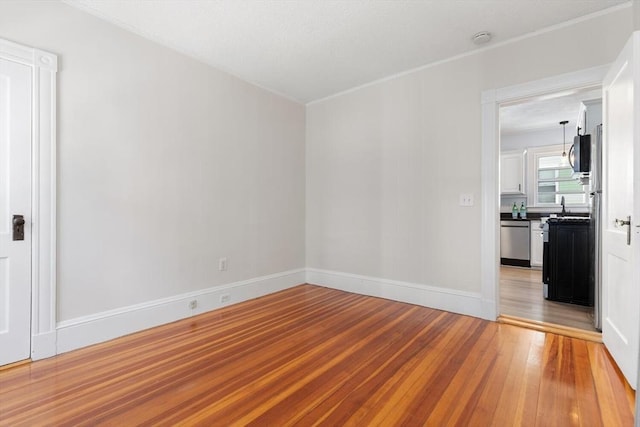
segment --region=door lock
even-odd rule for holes
[[[631,222],[631,218],[629,215],[626,220],[616,219],[615,220],[615,224],[617,227],[622,226],[627,226],[627,245],[631,245],[631,226],[630,228]]]
[[[24,227],[25,223],[24,216],[22,215],[13,215],[13,240],[16,241],[20,241],[24,240]]]

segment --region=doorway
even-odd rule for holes
[[[25,212],[4,210],[0,226],[3,235],[2,253],[7,255],[0,266],[0,274],[7,272],[7,259],[17,253],[11,242],[18,242],[21,251],[26,246],[31,246],[22,257],[22,276],[28,276],[26,282],[22,279],[22,285],[27,287],[19,304],[26,312],[14,321],[12,315],[7,316],[8,305],[7,298],[0,299],[6,304],[1,310],[4,323],[0,328],[4,330],[16,328],[20,331],[21,349],[16,355],[9,354],[4,345],[0,345],[2,364],[11,363],[25,357],[35,360],[56,355],[56,132],[56,109],[57,57],[53,54],[5,40],[0,39],[0,60],[8,67],[2,80],[5,85],[3,98],[5,110],[9,99],[6,92],[11,79],[18,78],[28,87],[17,102],[23,104],[23,114],[28,115],[28,125],[20,127],[27,136],[15,136],[26,141],[26,157],[22,155],[22,167],[28,170],[17,190],[28,203],[17,204],[15,208]],[[22,222],[13,215],[22,215],[24,220],[24,241],[14,240],[14,225]],[[5,286],[0,292],[5,298],[10,286],[6,280],[1,285]],[[8,187],[4,185],[4,198],[10,197],[6,193]],[[5,120],[12,112],[7,110],[4,115]],[[8,164],[4,164],[3,169],[8,170]],[[9,155],[0,157],[6,161]]]
[[[500,312],[499,283],[500,275],[500,190],[499,162],[500,154],[499,131],[499,106],[521,102],[550,94],[556,94],[566,91],[575,91],[575,88],[596,88],[601,86],[609,67],[601,66],[518,85],[484,91],[481,98],[482,110],[482,147],[481,154],[482,174],[481,193],[483,208],[481,214],[481,239],[483,247],[481,254],[481,294],[483,302],[483,317],[493,320],[497,319]]]
[[[595,265],[600,260],[594,256],[597,249],[586,244],[590,223],[598,217],[592,208],[591,185],[594,181],[589,172],[575,173],[573,166],[575,156],[571,149],[575,135],[593,133],[596,126],[602,123],[602,89],[598,86],[563,90],[499,104],[500,166],[500,223],[499,314],[501,320],[566,328],[569,333],[574,329],[597,333],[596,317],[601,312],[594,309],[594,303],[600,301],[599,295],[594,299]],[[569,249],[555,244],[560,238],[571,239],[578,235],[585,236],[584,244],[574,243]],[[555,272],[564,269],[572,282],[562,288]],[[570,272],[566,259],[575,260]],[[573,231],[570,237],[566,235],[567,226]],[[549,232],[552,223],[552,230],[561,229],[562,233]],[[554,235],[553,246],[547,238]],[[550,252],[559,256],[542,256]]]

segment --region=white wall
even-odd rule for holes
[[[562,144],[562,140],[563,136],[561,127],[557,127],[559,128],[526,131],[515,133],[501,134],[500,139],[500,147],[501,151],[518,150],[523,150],[529,147],[544,146]],[[567,143],[568,149],[573,141],[574,132],[567,136]]]
[[[557,145],[558,139],[562,139],[562,128],[555,129],[542,129],[526,131],[514,133],[502,133],[500,137],[500,152],[514,150],[525,150],[529,147]],[[528,206],[533,200],[528,200],[527,196],[517,195],[506,195],[501,196],[500,207],[500,212],[510,213],[514,203],[519,206],[523,203]],[[531,179],[527,161],[525,161],[525,175],[527,180]]]
[[[58,2],[26,2],[4,1],[0,3],[0,37],[59,54],[58,107],[58,320],[62,321],[225,284],[304,267],[304,242],[305,108]],[[218,257],[228,256],[229,271],[218,272]]]
[[[0,37],[59,54],[58,128],[58,284],[59,320],[64,324],[67,350],[98,330],[92,326],[109,319],[98,314],[133,306],[149,308],[149,302],[294,269],[310,267],[310,277],[328,278],[328,271],[348,273],[337,278],[362,293],[388,295],[375,289],[380,283],[400,289],[407,282],[423,286],[407,290],[401,299],[431,305],[435,296],[441,299],[437,305],[456,311],[459,307],[446,303],[454,297],[473,302],[480,287],[480,92],[611,62],[631,31],[631,17],[626,9],[594,19],[438,65],[313,104],[305,108],[60,3],[5,1],[0,2]],[[475,206],[464,208],[457,206],[460,192],[474,194]],[[217,272],[217,259],[229,257],[229,272]],[[73,323],[97,314],[96,322]],[[118,321],[127,323],[130,315],[125,312]]]
[[[371,288],[392,281],[433,286],[441,290],[480,292],[481,216],[480,198],[481,174],[481,92],[608,63],[614,59],[631,32],[632,24],[629,8],[593,19],[434,66],[308,105],[306,137],[307,151],[307,268],[364,276],[360,283]],[[473,207],[458,207],[460,193],[472,193],[476,201]]]

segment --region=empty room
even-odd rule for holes
[[[349,426],[503,426],[634,426],[640,348],[640,131],[640,4],[626,0],[398,0],[263,0],[1,0],[0,5],[0,426],[66,425]]]

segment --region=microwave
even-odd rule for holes
[[[569,153],[569,162],[575,173],[590,172],[591,148],[591,137],[590,133],[585,135],[578,135],[574,137],[574,142]]]

